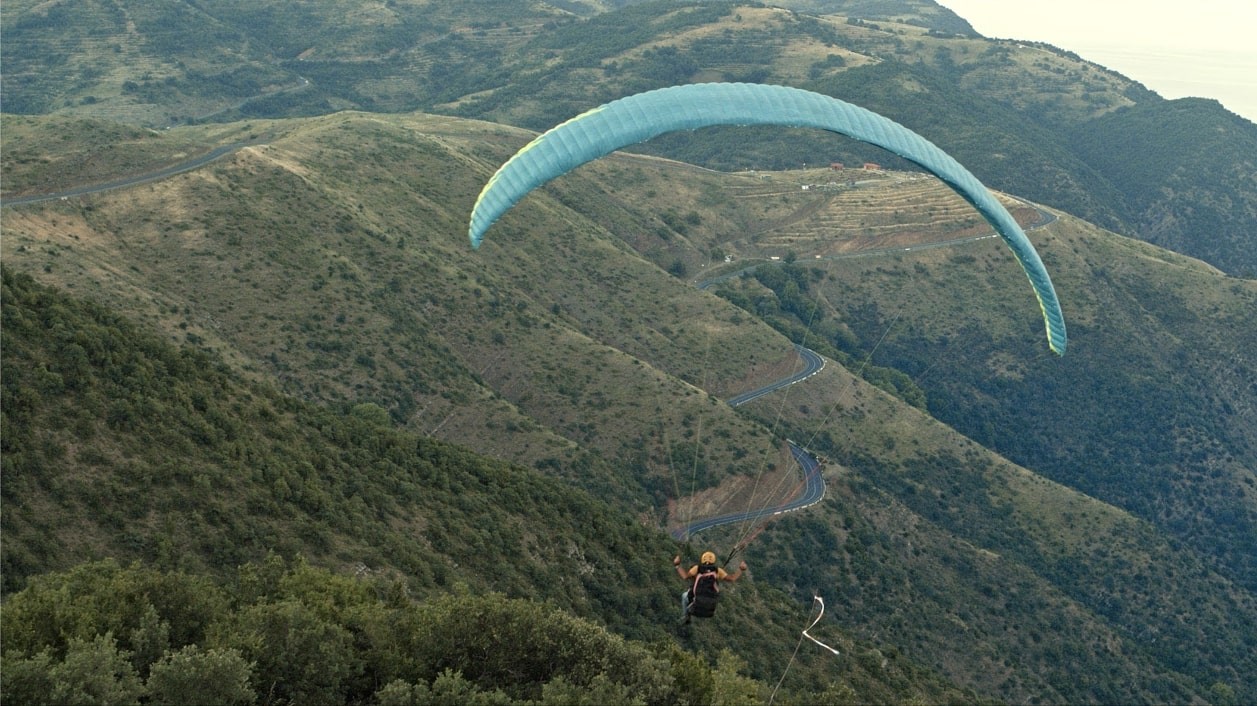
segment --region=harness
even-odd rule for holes
[[[714,564],[699,564],[699,569],[690,592],[689,613],[696,617],[713,617],[719,597],[719,567]]]

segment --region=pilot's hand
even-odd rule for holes
[[[739,566],[739,571],[743,571],[747,570],[747,565],[745,561],[742,561]]]
[[[675,566],[679,566],[680,564],[680,558],[679,556],[675,556],[673,560],[673,565]]]

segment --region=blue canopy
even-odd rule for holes
[[[552,128],[518,151],[493,175],[477,199],[470,219],[469,236],[473,248],[478,248],[487,230],[498,218],[532,190],[578,166],[626,146],[666,133],[719,125],[770,125],[820,128],[878,146],[915,163],[941,179],[976,208],[1012,250],[1030,280],[1043,313],[1050,349],[1063,355],[1067,340],[1064,319],[1055,290],[1039,255],[1011,214],[965,167],[920,135],[879,114],[825,95],[791,87],[738,83],[705,83],[671,87],[637,94],[602,105]]]

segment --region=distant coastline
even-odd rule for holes
[[[1257,51],[1249,50],[1167,47],[1138,47],[1092,44],[1075,41],[1067,48],[1085,59],[1105,66],[1143,84],[1151,90],[1168,99],[1192,96],[1217,99],[1229,110],[1257,124]]]
[[[1198,0],[1186,5],[1164,2],[1096,2],[1092,0],[1020,0],[1016,2],[996,2],[992,0],[937,0],[970,23],[975,31],[986,37],[1045,42],[1109,68],[1140,83],[1165,98],[1201,97],[1218,100],[1229,110],[1257,124],[1257,52],[1251,35],[1257,24],[1257,6],[1250,0]]]

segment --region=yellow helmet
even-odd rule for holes
[[[700,563],[705,564],[715,564],[717,561],[716,555],[712,551],[707,551],[702,554],[700,559]]]

